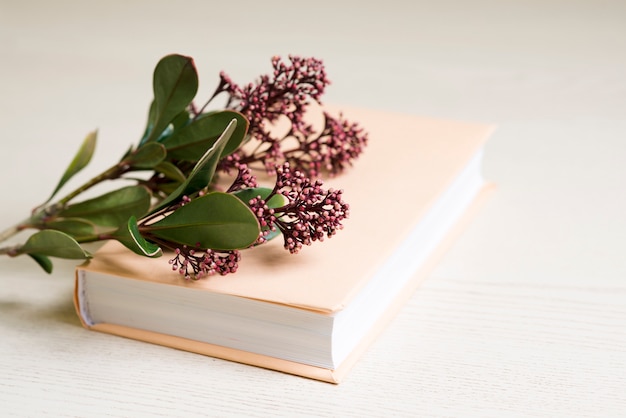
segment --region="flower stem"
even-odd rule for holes
[[[20,231],[24,229],[22,226],[27,220],[20,222],[8,228],[1,232],[0,233],[0,242],[3,242],[20,232]]]
[[[90,180],[58,201],[56,204],[50,205],[51,208],[59,209],[64,207],[67,203],[80,194],[94,186],[104,181],[118,178],[127,171],[129,167],[124,164],[116,164]]]
[[[42,206],[36,208],[31,216],[0,232],[0,242],[3,242],[19,233],[19,232],[28,228],[36,228],[40,229],[44,222],[44,218],[52,216],[65,207],[67,203],[90,188],[104,181],[118,178],[127,171],[129,167],[124,164],[116,164],[82,185],[55,203]],[[6,254],[10,254],[13,247],[0,248],[0,255]]]
[[[16,245],[12,246],[0,247],[0,255],[5,255],[5,254],[9,256],[15,256],[19,247],[19,245],[15,246]]]

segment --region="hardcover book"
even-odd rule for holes
[[[360,122],[369,133],[369,144],[360,159],[342,175],[324,181],[324,186],[344,189],[344,200],[350,204],[350,215],[343,230],[323,243],[314,243],[294,255],[285,250],[280,237],[253,249],[243,251],[239,269],[235,274],[187,281],[168,264],[168,254],[156,259],[140,257],[116,242],[106,243],[91,260],[76,268],[75,304],[82,323],[89,329],[338,384],[373,340],[423,281],[455,239],[492,187],[482,176],[481,166],[484,144],[493,129],[490,125],[434,119],[362,109],[343,109],[344,115]]]

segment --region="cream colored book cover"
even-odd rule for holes
[[[350,216],[344,223],[344,229],[331,238],[304,248],[295,256],[283,249],[281,237],[254,249],[243,251],[238,273],[225,276],[215,276],[195,281],[187,281],[170,269],[167,254],[157,259],[140,258],[114,242],[102,247],[92,260],[77,269],[77,276],[92,271],[138,280],[143,280],[219,293],[333,315],[345,309],[373,278],[380,275],[386,264],[454,183],[472,161],[479,161],[485,142],[494,128],[489,125],[423,118],[410,115],[349,108],[341,110],[349,119],[358,121],[369,133],[369,143],[361,157],[344,174],[324,181],[325,186],[344,189],[344,200],[350,204]],[[362,352],[425,277],[457,235],[490,186],[481,179],[467,204],[442,236],[426,254],[415,254],[423,258],[418,271],[405,283],[368,334],[336,371],[229,348],[112,324],[88,324],[81,315],[84,324],[89,328],[172,347],[336,383],[340,381]],[[77,312],[81,313],[81,299],[77,287]]]

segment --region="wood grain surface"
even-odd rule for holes
[[[423,1],[282,3],[237,1],[220,3],[195,1],[74,2],[0,1],[0,192],[0,219],[6,226],[26,216],[52,189],[85,134],[99,127],[100,138],[95,158],[85,175],[98,173],[120,155],[142,132],[151,92],[151,72],[157,59],[170,52],[194,55],[200,72],[201,93],[210,94],[222,69],[244,83],[269,69],[271,55],[292,53],[324,58],[331,81],[327,102],[500,125],[485,152],[485,176],[498,184],[498,190],[451,251],[343,382],[338,386],[88,331],[81,327],[72,307],[73,262],[59,262],[49,277],[28,259],[0,259],[0,417],[272,416],[337,417],[614,417],[626,415],[626,106],[626,5],[620,1]]]

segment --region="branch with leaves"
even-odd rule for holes
[[[242,256],[240,252],[282,235],[285,248],[295,254],[305,245],[331,237],[340,229],[349,211],[340,191],[323,189],[322,174],[336,175],[352,164],[367,144],[367,134],[357,124],[323,113],[324,125],[318,131],[306,122],[305,114],[314,102],[319,104],[328,82],[322,62],[316,59],[290,56],[288,63],[275,56],[272,60],[273,73],[241,87],[222,72],[215,93],[199,108],[194,102],[198,87],[198,75],[192,58],[180,55],[168,55],[161,59],[153,72],[153,96],[143,137],[112,166],[61,198],[54,200],[65,185],[88,165],[94,153],[98,134],[94,131],[87,136],[49,198],[22,221],[0,233],[0,244],[25,229],[34,231],[23,244],[0,246],[0,254],[11,256],[28,255],[46,271],[51,273],[53,265],[50,258],[87,259],[92,256],[84,247],[84,243],[116,240],[140,256],[159,257],[164,251],[171,252],[170,265],[187,278],[195,279],[212,274],[234,273]],[[96,197],[80,200],[82,194],[101,182],[124,180],[126,185]],[[259,185],[254,170],[274,176],[274,184],[267,187]],[[290,128],[278,135],[270,127],[283,118]],[[210,110],[215,97],[226,95],[226,104],[223,108]]]

